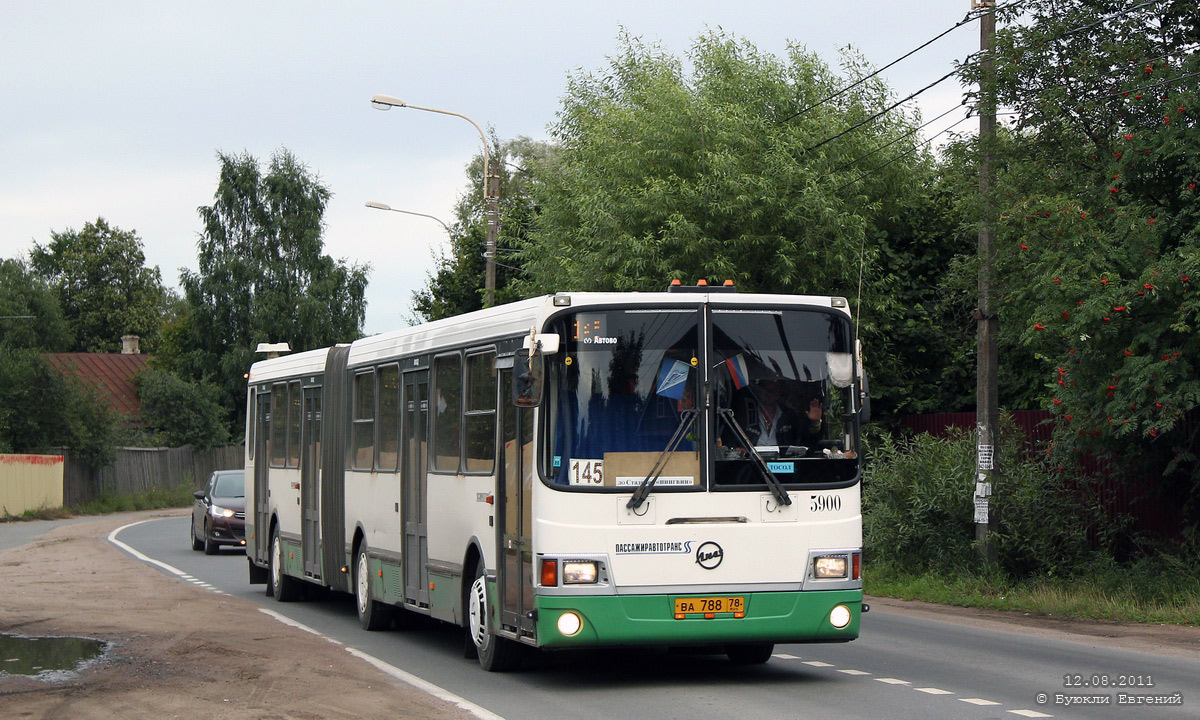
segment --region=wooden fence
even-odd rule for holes
[[[103,496],[124,495],[156,489],[167,489],[186,485],[198,488],[214,470],[244,468],[244,446],[240,444],[203,450],[194,449],[189,446],[178,448],[119,448],[114,463],[104,468],[94,468],[67,453],[63,471],[63,504],[67,506],[76,505]]]

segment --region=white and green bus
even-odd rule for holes
[[[650,645],[716,647],[738,663],[765,663],[777,643],[850,641],[857,638],[861,613],[860,424],[866,417],[867,392],[850,313],[844,298],[740,293],[730,286],[676,286],[662,293],[563,293],[504,305],[335,346],[256,362],[248,373],[247,536],[251,578],[281,601],[298,599],[311,584],[354,594],[362,626],[374,630],[424,615],[461,626],[487,670],[511,669],[526,649],[559,650]]]

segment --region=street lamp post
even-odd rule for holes
[[[417,216],[428,218],[433,220],[442,226],[446,232],[448,236],[452,235],[450,229],[444,221],[432,215],[395,208],[383,203],[368,201],[364,205],[369,208],[389,211]]]
[[[488,213],[485,256],[486,260],[485,289],[485,307],[494,306],[496,278],[496,250],[499,225],[499,177],[491,172],[487,138],[481,127],[472,119],[462,114],[450,111],[413,105],[392,96],[377,94],[372,97],[371,102],[377,109],[386,110],[395,107],[414,109],[459,117],[470,123],[479,133],[483,148],[484,174],[484,198]]]

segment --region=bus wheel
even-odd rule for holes
[[[744,665],[753,665],[766,663],[772,655],[775,645],[771,643],[759,643],[761,644],[737,645],[730,645],[726,647],[726,653],[729,659],[733,664]]]
[[[487,585],[483,565],[480,561],[476,568],[475,578],[469,590],[467,614],[469,638],[476,650],[480,664],[488,672],[503,672],[514,669],[519,665],[521,647],[516,643],[493,633],[493,619],[487,596]]]
[[[282,564],[282,547],[277,528],[272,535],[271,543],[270,564],[268,575],[268,589],[271,595],[279,602],[290,602],[298,599],[300,592],[300,588],[296,579],[289,576],[283,572]]]
[[[371,590],[371,576],[369,565],[367,547],[365,543],[360,546],[357,557],[355,573],[355,593],[358,618],[364,630],[373,631],[387,628],[392,615],[390,606],[372,599]]]

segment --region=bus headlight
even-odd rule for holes
[[[557,621],[557,627],[560,633],[566,636],[572,636],[578,633],[582,627],[582,620],[579,615],[571,611],[567,611],[560,615]]]
[[[829,616],[830,623],[837,629],[845,628],[850,623],[852,616],[851,611],[844,605],[837,605],[831,612]]]
[[[837,555],[835,556],[821,556],[814,559],[813,573],[815,578],[821,579],[840,578],[847,578],[847,558],[843,555]]]
[[[593,584],[597,583],[598,575],[597,563],[593,561],[564,561],[562,565],[562,580],[564,585],[569,584]]]

